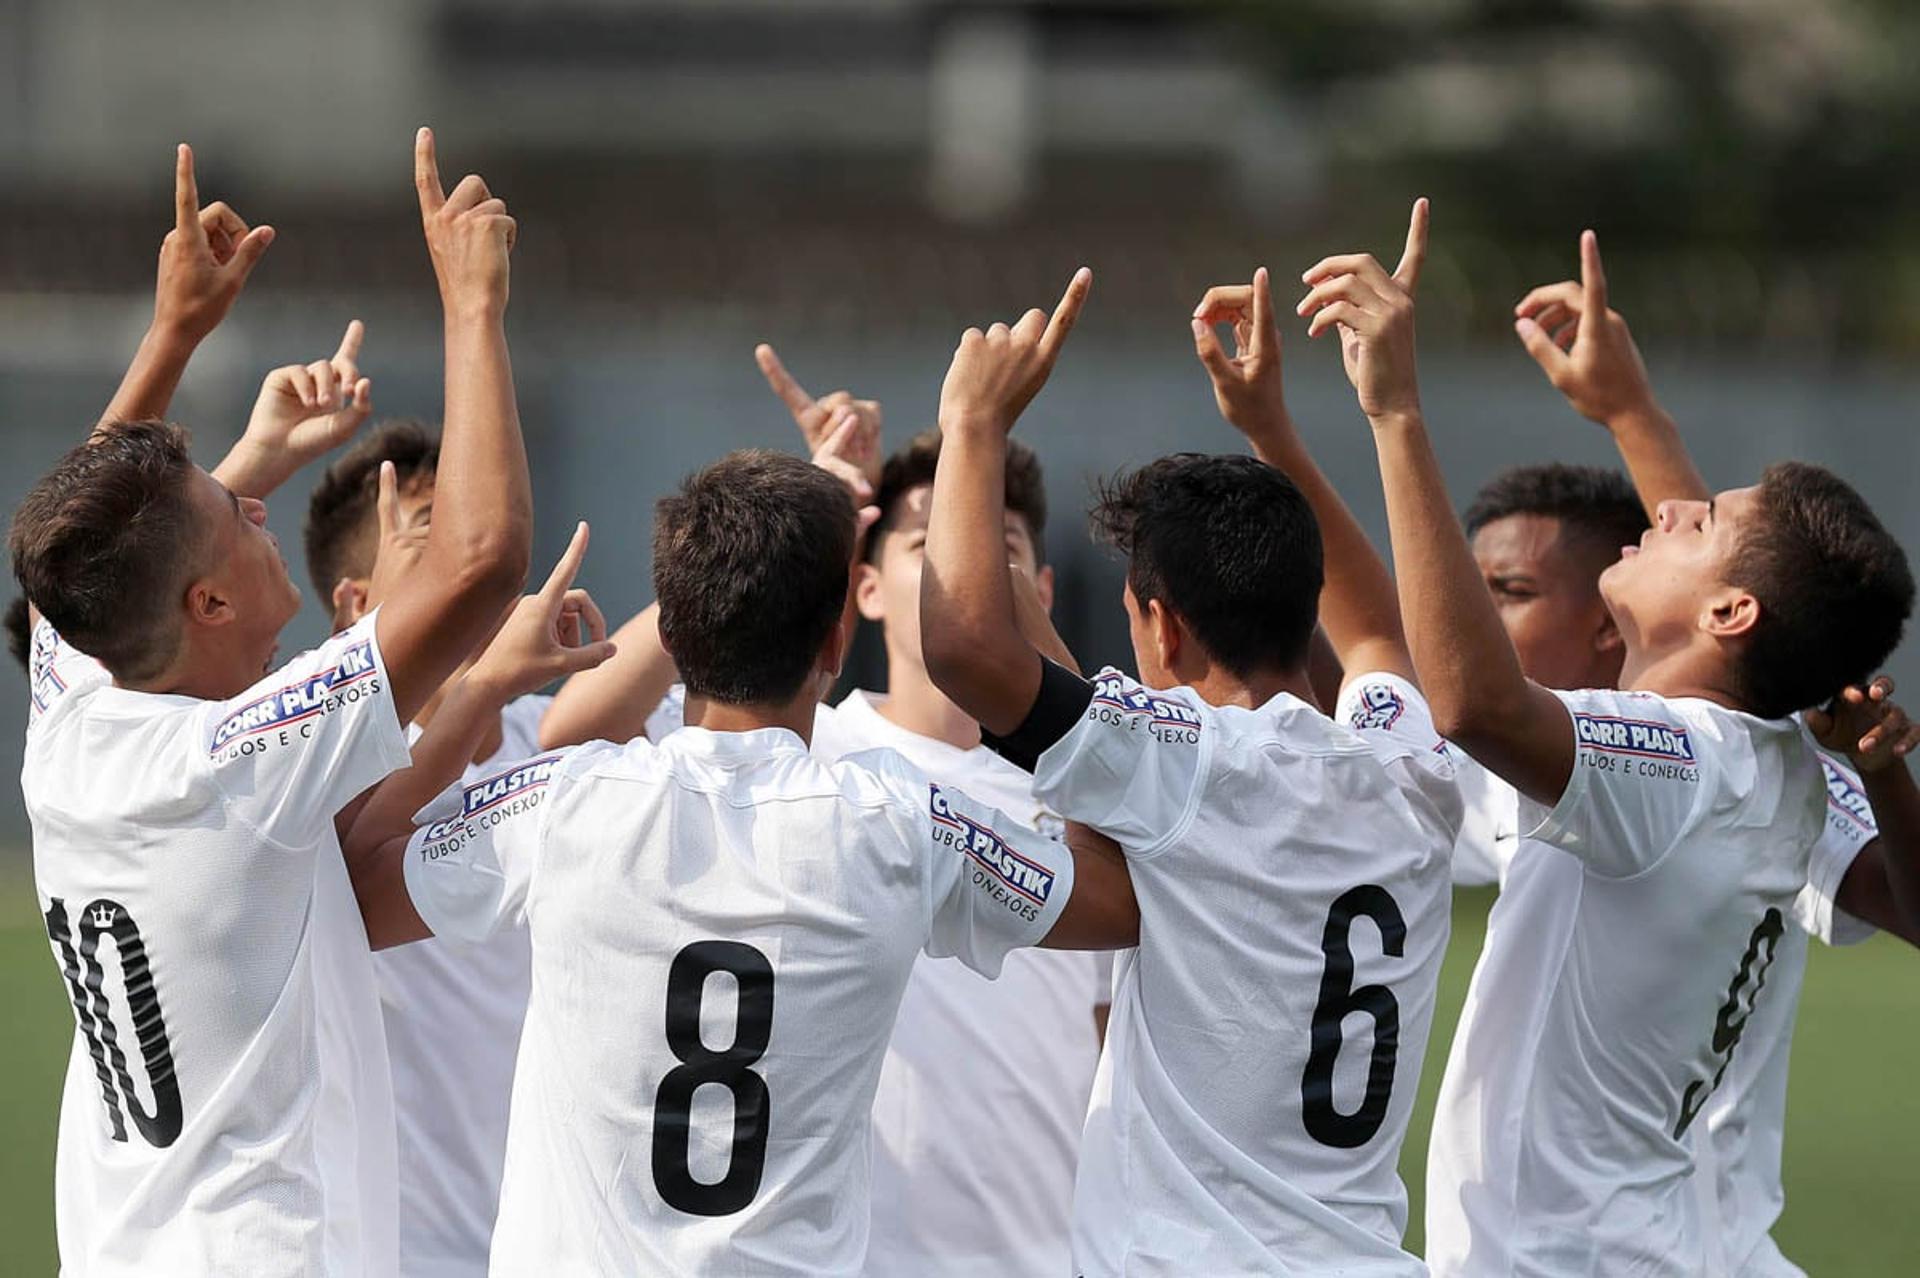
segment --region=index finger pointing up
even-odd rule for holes
[[[438,170],[434,137],[431,128],[423,127],[417,131],[414,152],[414,175],[421,208],[424,215],[436,213],[445,202],[445,194]]]
[[[1414,289],[1427,252],[1430,203],[1424,196],[1414,202],[1403,255],[1392,276],[1411,293]]]
[[[585,555],[589,539],[589,527],[585,521],[580,521],[577,526],[569,545],[550,575],[541,592],[542,596],[557,605],[574,581]]]
[[[176,230],[183,236],[204,241],[206,233],[199,220],[199,202],[192,149],[183,142],[177,147],[176,164]]]
[[[356,364],[364,336],[364,324],[356,318],[349,323],[334,357],[334,361],[345,361],[351,364]]]
[[[1081,267],[1076,271],[1052,316],[1040,340],[1039,346],[1042,354],[1049,360],[1056,358],[1059,349],[1075,324],[1091,287],[1092,274],[1089,268]]]
[[[786,369],[772,346],[764,343],[755,348],[756,361],[772,390],[795,415],[805,412],[815,404],[815,398],[797,382]]]
[[[1581,238],[1582,286],[1584,312],[1582,318],[1583,327],[1605,313],[1607,306],[1607,285],[1594,230],[1585,230]]]

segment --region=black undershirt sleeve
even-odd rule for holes
[[[1092,700],[1095,687],[1084,678],[1041,656],[1041,681],[1033,704],[1022,723],[1005,737],[982,730],[983,744],[1022,770],[1032,773],[1041,754],[1064,737],[1077,724]]]

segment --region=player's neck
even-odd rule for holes
[[[1265,704],[1281,693],[1289,693],[1313,706],[1319,705],[1305,670],[1278,672],[1257,672],[1243,677],[1211,663],[1207,668],[1182,681],[1211,705],[1253,709]]]
[[[685,703],[684,722],[686,726],[724,733],[745,733],[770,728],[784,728],[793,732],[810,745],[815,717],[819,704],[818,696],[804,694],[787,703],[776,705],[723,703],[688,692]]]
[[[114,679],[115,686],[132,691],[164,695],[179,695],[205,700],[220,700],[237,696],[268,673],[268,669],[247,670],[242,661],[215,645],[196,647],[189,642],[183,642],[180,649],[166,666],[153,675],[142,679]]]
[[[1706,700],[1736,711],[1750,712],[1735,687],[1732,673],[1719,649],[1709,650],[1698,642],[1654,652],[1628,651],[1622,666],[1619,683],[1621,690],[1646,692],[1668,698],[1693,698]]]
[[[890,654],[886,698],[875,708],[884,719],[907,732],[964,750],[976,747],[981,743],[980,729],[977,723],[942,693],[932,682],[922,664]]]

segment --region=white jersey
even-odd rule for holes
[[[532,935],[533,986],[514,1083],[505,1175],[491,1261],[494,1274],[858,1275],[867,1233],[869,1110],[896,1010],[917,953],[952,954],[991,976],[1012,948],[1041,940],[1072,892],[1072,864],[1064,846],[917,774],[882,750],[827,767],[786,729],[723,734],[689,726],[660,742],[599,743],[543,756],[442,797],[407,850],[407,884],[421,915],[437,933],[477,940],[523,912]]]
[[[1449,926],[1449,857],[1461,817],[1451,763],[1418,690],[1392,675],[1362,674],[1344,687],[1334,720],[1287,693],[1254,710],[1209,705],[1188,687],[1155,692],[1107,670],[1077,724],[1038,758],[1034,792],[1048,805],[1115,838],[1127,856],[1142,921],[1139,947],[1118,957],[1113,1009],[1085,1132],[1074,1207],[1074,1265],[1087,1278],[1297,1274],[1420,1275],[1424,1266],[1400,1247],[1407,1206],[1396,1166],[1416,1092]]]
[[[485,1273],[502,1172],[513,1069],[531,981],[531,953],[525,926],[516,920],[480,944],[440,936],[378,952],[374,958],[389,1053],[398,1134],[400,1259],[406,1278],[444,1278]],[[501,712],[502,741],[489,759],[468,767],[464,780],[472,782],[503,765],[539,754],[539,725],[551,697],[526,696],[509,703]]]
[[[1011,952],[997,980],[987,980],[956,958],[920,957],[913,967],[882,1068],[873,1108],[874,1172],[867,1273],[874,1278],[1058,1278],[1071,1272],[1069,1225],[1078,1149],[1099,1051],[1093,1008],[1108,1001],[1109,984],[1096,953],[1032,949]],[[892,748],[924,775],[940,778],[1028,826],[1054,832],[1063,824],[1033,799],[1031,777],[983,746],[963,750],[904,729],[884,718],[866,694],[855,690],[837,707],[823,707],[815,723],[812,752],[826,763],[863,749]]]
[[[226,702],[123,690],[42,622],[34,637],[31,673],[34,705],[21,784],[34,831],[35,880],[56,960],[76,1009],[76,1031],[62,1099],[55,1176],[56,1224],[64,1274],[390,1275],[396,1267],[393,1110],[368,942],[334,832],[333,813],[409,760],[371,616]]]
[[[1840,884],[1860,851],[1877,836],[1877,827],[1857,774],[1822,757],[1827,794],[1826,818],[1809,864],[1807,881],[1795,900],[1791,922],[1778,941],[1764,999],[1753,1009],[1725,1074],[1706,1111],[1721,1252],[1723,1272],[1749,1278],[1792,1278],[1804,1272],[1784,1257],[1769,1234],[1785,1205],[1781,1177],[1790,1045],[1807,961],[1809,936],[1831,945],[1857,943],[1874,934],[1874,928],[1837,907]]]
[[[1518,844],[1518,794],[1510,784],[1456,749],[1452,753],[1465,815],[1453,853],[1452,874],[1455,886],[1482,886],[1502,883]]]
[[[1702,1274],[1713,1259],[1712,1193],[1693,1179],[1705,1111],[1755,1008],[1774,998],[1770,973],[1823,818],[1824,791],[1814,751],[1793,722],[1760,719],[1703,701],[1615,691],[1556,692],[1569,709],[1578,755],[1565,791],[1552,811],[1522,800],[1523,837],[1493,912],[1440,1090],[1428,1165],[1428,1259],[1436,1275]]]

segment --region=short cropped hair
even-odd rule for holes
[[[201,569],[209,532],[193,508],[190,484],[195,470],[186,430],[159,420],[104,424],[86,443],[69,451],[29,492],[15,512],[8,540],[14,572],[28,599],[71,646],[95,658],[118,679],[138,680],[157,674],[173,657],[181,638],[181,599],[185,587]]]
[[[1620,547],[1638,542],[1651,523],[1629,477],[1614,469],[1551,463],[1511,467],[1500,471],[1478,491],[1463,520],[1469,539],[1489,524],[1518,514],[1558,519],[1564,534],[1594,553],[1616,558]]]
[[[1728,582],[1752,592],[1761,605],[1761,619],[1740,659],[1739,688],[1750,712],[1774,719],[1826,703],[1847,685],[1865,682],[1895,649],[1912,608],[1915,587],[1904,552],[1854,488],[1821,467],[1791,461],[1769,467],[1760,481],[1756,511],[1724,569]]]
[[[936,427],[918,433],[884,462],[875,502],[882,514],[867,538],[865,553],[869,562],[876,560],[882,536],[896,524],[907,492],[934,482],[943,437]],[[1006,510],[1021,516],[1032,540],[1037,562],[1045,563],[1044,535],[1047,517],[1047,504],[1041,463],[1032,449],[1015,437],[1007,441],[1004,501]]]
[[[31,642],[31,623],[28,600],[22,595],[14,598],[5,609],[4,620],[8,649],[13,657],[24,670],[29,669]]]
[[[399,490],[435,475],[440,451],[439,433],[423,422],[406,417],[381,421],[327,468],[310,498],[302,537],[309,576],[323,603],[341,579],[371,576],[378,549],[377,507],[380,463],[393,461]]]
[[[691,475],[655,508],[653,573],[661,636],[689,693],[736,705],[779,704],[799,693],[824,642],[843,616],[856,537],[856,513],[846,489],[828,472],[792,455],[762,450],[740,450]]]
[[[1128,581],[1140,608],[1157,599],[1181,616],[1211,657],[1237,675],[1295,669],[1304,661],[1315,624],[1324,571],[1321,533],[1310,506],[1296,485],[1281,472],[1250,457],[1183,453],[1165,457],[1099,484],[1091,517],[1094,535],[1128,557]]]

